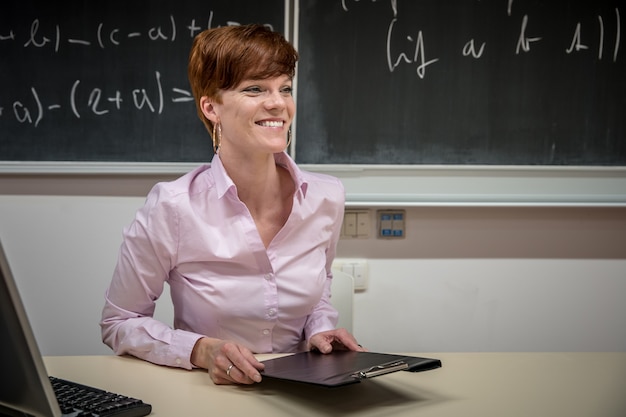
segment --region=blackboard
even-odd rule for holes
[[[302,164],[463,165],[626,166],[626,40],[625,11],[618,0],[567,0],[556,2],[533,0],[300,0],[296,28],[300,58],[296,93],[295,158]],[[0,13],[0,161],[205,162],[213,156],[209,137],[197,117],[186,77],[187,57],[193,34],[204,28],[237,23],[263,23],[285,32],[285,0],[152,1],[146,0],[78,1],[15,0],[3,3]]]
[[[197,116],[187,79],[187,59],[193,36],[203,29],[237,23],[261,23],[283,32],[285,24],[284,0],[225,0],[207,1],[187,0],[165,1],[143,0],[13,0],[0,6],[0,161],[63,161],[182,162],[211,160],[212,150],[208,134]]]
[[[296,157],[298,162],[310,164],[396,164],[624,166],[626,162],[626,6],[619,0],[444,0],[335,0],[301,0],[298,32],[301,57],[299,69]]]

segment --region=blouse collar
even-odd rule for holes
[[[308,184],[304,178],[303,173],[292,158],[286,153],[286,152],[274,153],[274,157],[276,164],[286,169],[289,173],[296,187],[296,195],[300,198],[305,198]],[[236,193],[236,186],[226,171],[219,157],[219,154],[215,154],[211,162],[211,172],[212,172],[219,198],[221,198],[229,192],[229,189]]]

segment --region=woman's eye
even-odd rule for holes
[[[293,90],[293,88],[291,87],[285,87],[281,89],[281,92],[286,95],[291,95]]]
[[[261,88],[257,86],[252,86],[244,89],[244,92],[256,94],[261,93]]]

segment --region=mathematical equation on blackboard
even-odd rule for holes
[[[77,98],[77,92],[81,86],[80,79],[74,82],[66,97],[58,97],[68,103],[72,113],[79,120],[83,111],[99,116],[105,115],[112,111],[122,111],[128,98],[129,105],[138,110],[145,110],[159,115],[164,112],[166,101],[161,80],[161,74],[156,70],[154,77],[154,82],[157,91],[155,95],[151,96],[146,88],[135,88],[125,94],[116,89],[111,95],[106,95],[101,87],[88,87],[87,101],[82,103],[82,109]],[[12,112],[17,122],[31,125],[37,128],[46,113],[62,110],[64,106],[58,102],[46,103],[34,86],[30,88],[31,97],[29,102],[17,100],[12,103]],[[190,91],[176,87],[171,90],[170,102],[175,103],[194,101]],[[3,108],[0,106],[0,116],[3,116]]]
[[[23,94],[19,97],[8,98],[5,94],[0,95],[0,119],[10,118],[17,123],[37,128],[47,116],[67,109],[78,120],[86,114],[101,116],[130,109],[161,115],[166,111],[168,105],[193,101],[192,93],[187,89],[186,79],[171,81],[172,86],[165,90],[163,84],[162,75],[159,70],[152,70],[148,76],[144,74],[139,82],[143,85],[127,86],[125,90],[111,88],[109,80],[102,80],[103,85],[88,84],[82,79],[76,78],[67,86],[66,91],[55,91],[53,96],[45,96],[38,85],[25,86]],[[200,24],[196,19],[179,22],[174,15],[168,15],[163,24],[149,26],[144,30],[130,30],[124,31],[119,27],[100,22],[86,33],[65,33],[65,27],[61,24],[45,24],[41,18],[34,18],[27,27],[0,27],[0,47],[24,50],[51,50],[55,56],[73,53],[78,48],[93,48],[100,49],[128,47],[145,48],[145,42],[158,43],[172,43],[181,38],[191,39],[204,29],[214,27],[214,12],[210,11],[205,23]],[[69,67],[52,69],[64,72],[73,70]],[[225,25],[239,25],[237,21],[227,20]],[[186,69],[186,62],[182,61],[180,65]],[[264,24],[273,29],[271,23]]]
[[[54,34],[43,33],[40,29],[40,19],[33,19],[28,32],[25,36],[25,42],[21,41],[14,28],[2,29],[5,33],[0,33],[0,41],[14,41],[25,48],[31,47],[40,48],[48,46],[53,46],[55,52],[59,52],[63,43],[90,46],[96,44],[103,49],[109,46],[119,46],[123,41],[138,38],[147,38],[152,41],[176,41],[178,33],[182,29],[190,39],[203,30],[213,27],[214,14],[210,11],[206,26],[201,26],[193,19],[181,25],[177,23],[173,15],[168,15],[168,25],[159,25],[148,28],[145,33],[138,31],[131,31],[123,34],[119,27],[108,27],[103,23],[99,23],[93,32],[93,38],[84,36],[76,37],[70,36],[62,37],[62,27],[58,24],[54,24]],[[228,21],[226,25],[238,25],[241,23],[234,21]],[[269,28],[273,29],[272,24],[266,24]]]
[[[415,29],[415,33],[407,35],[397,35],[396,26],[401,17],[398,0],[389,0],[392,16],[389,22],[386,37],[386,49],[385,53],[388,70],[393,73],[400,65],[415,65],[415,73],[421,79],[425,78],[428,67],[438,62],[439,58],[426,49],[427,42],[426,36],[421,29]],[[612,62],[616,62],[619,54],[621,38],[621,15],[620,8],[616,7],[610,12],[610,16],[596,15],[593,27],[585,27],[582,22],[577,22],[572,28],[568,44],[564,45],[562,50],[567,54],[585,52],[592,48],[596,50],[598,60],[606,59],[608,54]],[[544,36],[540,33],[541,29],[532,27],[532,17],[525,13],[518,25],[518,33],[514,53],[517,55],[531,52],[533,45],[544,40]],[[459,51],[463,56],[481,60],[490,46],[486,42],[473,38],[468,38],[464,43],[459,45]],[[364,1],[356,0],[339,0],[344,11],[348,13],[354,8],[363,6]],[[514,0],[508,0],[502,3],[506,8],[505,12],[508,17],[512,16],[514,8]],[[591,45],[585,38],[584,33],[596,31],[597,44]],[[613,38],[608,39],[606,27],[608,24],[607,20],[611,21]],[[374,3],[378,0],[369,0],[369,3]]]

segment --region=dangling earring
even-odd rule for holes
[[[292,133],[291,126],[288,131],[288,135],[287,140],[286,149],[288,149],[290,144],[292,140]]]
[[[219,150],[219,148],[221,144],[221,124],[217,123],[214,123],[213,126],[212,134],[213,148],[215,154],[217,154]],[[217,136],[216,133],[216,127],[217,129]]]

